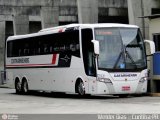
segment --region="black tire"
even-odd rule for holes
[[[84,96],[85,94],[85,90],[84,83],[81,81],[80,81],[77,87],[77,91],[80,96]]]
[[[28,94],[29,90],[28,89],[28,84],[26,80],[25,79],[22,83],[22,88],[21,86],[22,94]]]
[[[119,98],[126,98],[130,95],[126,94],[121,94],[120,93]]]
[[[21,84],[19,80],[16,80],[15,85],[16,94],[21,94]]]

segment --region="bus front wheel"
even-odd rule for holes
[[[85,90],[84,83],[81,81],[80,81],[77,87],[78,94],[82,96],[86,95],[85,94]]]

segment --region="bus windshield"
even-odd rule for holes
[[[99,41],[100,45],[100,53],[98,59],[98,65],[99,69],[116,70],[127,70],[125,69],[132,70],[143,69],[145,68],[147,64],[146,63],[145,51],[144,44],[140,31],[138,28],[96,28],[95,31],[95,39]]]

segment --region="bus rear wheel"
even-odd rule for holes
[[[28,84],[26,80],[25,79],[22,83],[22,87],[21,90],[22,88],[22,93],[25,94],[29,93],[28,92]]]
[[[85,94],[85,90],[84,83],[81,81],[80,81],[77,87],[78,94],[81,96],[84,96]]]
[[[16,94],[20,94],[21,92],[21,84],[19,80],[16,80],[15,84]]]

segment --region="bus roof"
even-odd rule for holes
[[[91,28],[106,27],[127,27],[134,28],[138,28],[138,26],[134,25],[125,24],[111,23],[99,23],[95,24],[71,24],[63,26],[54,27],[40,30],[40,32],[43,32],[53,30],[65,28],[75,27],[79,27],[83,28],[84,26],[84,28],[88,27]]]
[[[50,34],[54,33],[63,32],[65,29],[70,28],[78,27],[85,28],[97,28],[112,27],[119,27],[134,28],[138,28],[138,26],[134,25],[125,24],[109,23],[99,23],[95,24],[72,24],[61,26],[49,28],[40,30],[39,32],[30,34],[22,35],[16,35],[8,37],[7,41],[10,40],[20,39],[22,38],[35,37],[41,35]]]

